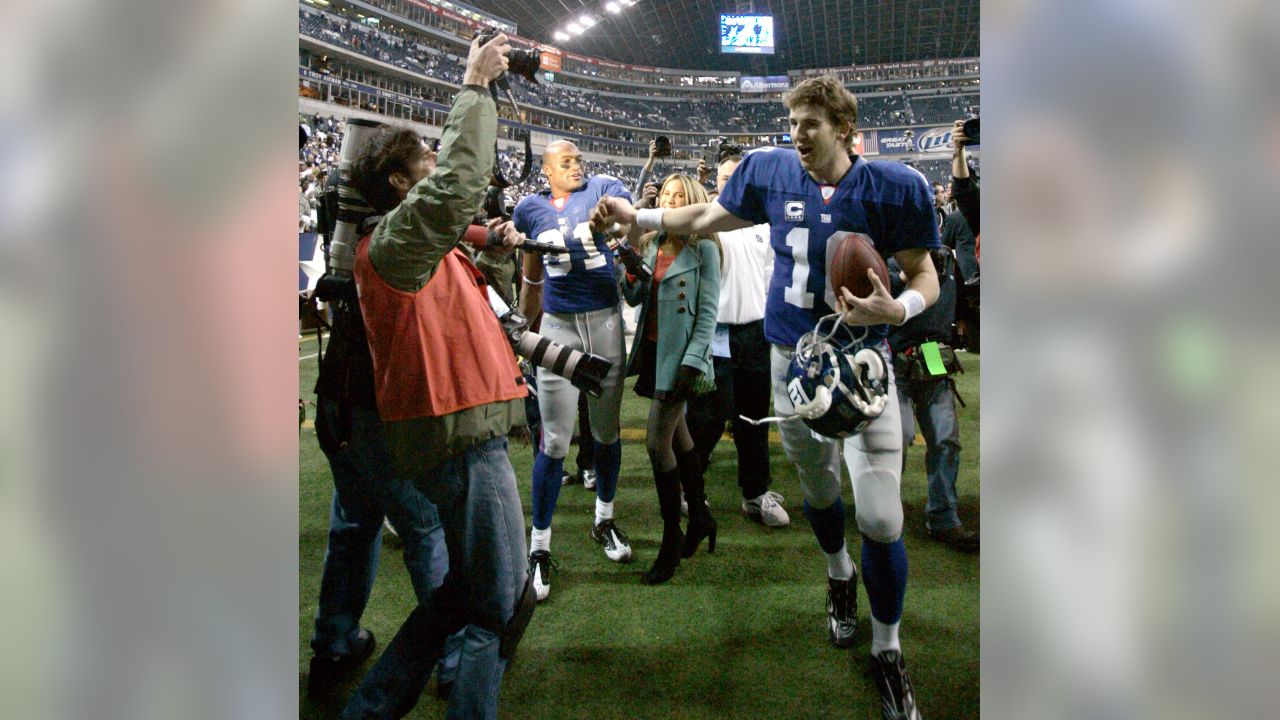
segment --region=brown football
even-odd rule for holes
[[[885,287],[889,288],[888,269],[885,261],[866,238],[859,234],[851,233],[840,240],[831,259],[828,275],[830,285],[836,297],[840,297],[839,287],[847,287],[855,297],[864,298],[873,293],[873,287],[867,275],[868,267],[874,268]]]

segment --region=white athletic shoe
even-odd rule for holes
[[[595,469],[583,469],[579,472],[584,488],[587,490],[596,490],[597,476]]]
[[[613,520],[609,518],[594,526],[590,534],[592,539],[603,546],[606,557],[615,562],[625,563],[631,561],[632,551],[626,536],[615,524]]]
[[[756,498],[748,500],[744,499],[741,506],[742,510],[748,517],[769,527],[777,528],[789,525],[790,519],[788,514],[783,507],[784,498],[776,492],[769,491]]]
[[[553,566],[553,562],[550,552],[546,550],[537,550],[529,554],[529,562],[533,575],[533,584],[538,602],[545,600],[549,595],[550,587],[549,576]]]

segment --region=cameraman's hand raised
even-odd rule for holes
[[[468,57],[465,75],[463,81],[463,85],[479,85],[487,88],[489,83],[504,73],[508,68],[509,61],[507,56],[511,48],[507,35],[501,33],[482,45],[479,36],[472,43]]]

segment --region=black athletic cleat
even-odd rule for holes
[[[606,556],[614,562],[627,563],[632,559],[632,551],[626,536],[615,524],[613,520],[609,518],[594,526],[590,534],[592,539],[603,546]]]
[[[871,657],[870,673],[882,699],[882,720],[924,720],[917,707],[911,682],[907,674],[901,653],[896,650],[887,650]]]
[[[542,601],[548,597],[550,589],[550,582],[549,577],[553,568],[558,568],[558,564],[552,560],[550,552],[546,550],[538,550],[530,553],[529,558],[530,572],[533,578],[533,585],[537,600]]]
[[[827,604],[829,637],[833,645],[839,648],[847,648],[854,644],[857,627],[857,568],[850,580],[838,580],[828,577],[828,587]]]

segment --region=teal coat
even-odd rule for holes
[[[651,281],[631,283],[623,273],[621,280],[622,291],[628,303],[633,306],[642,304],[635,338],[628,361],[628,376],[637,373],[636,362],[645,327],[650,313],[657,311],[658,336],[656,355],[655,390],[668,392],[673,388],[679,367],[685,365],[701,370],[709,381],[715,381],[711,355],[711,345],[716,325],[720,279],[720,252],[714,241],[703,239],[695,247],[687,245],[676,258],[663,277],[658,288],[657,309],[649,301]],[[647,250],[644,258],[650,267],[655,267],[659,241],[654,241]]]

